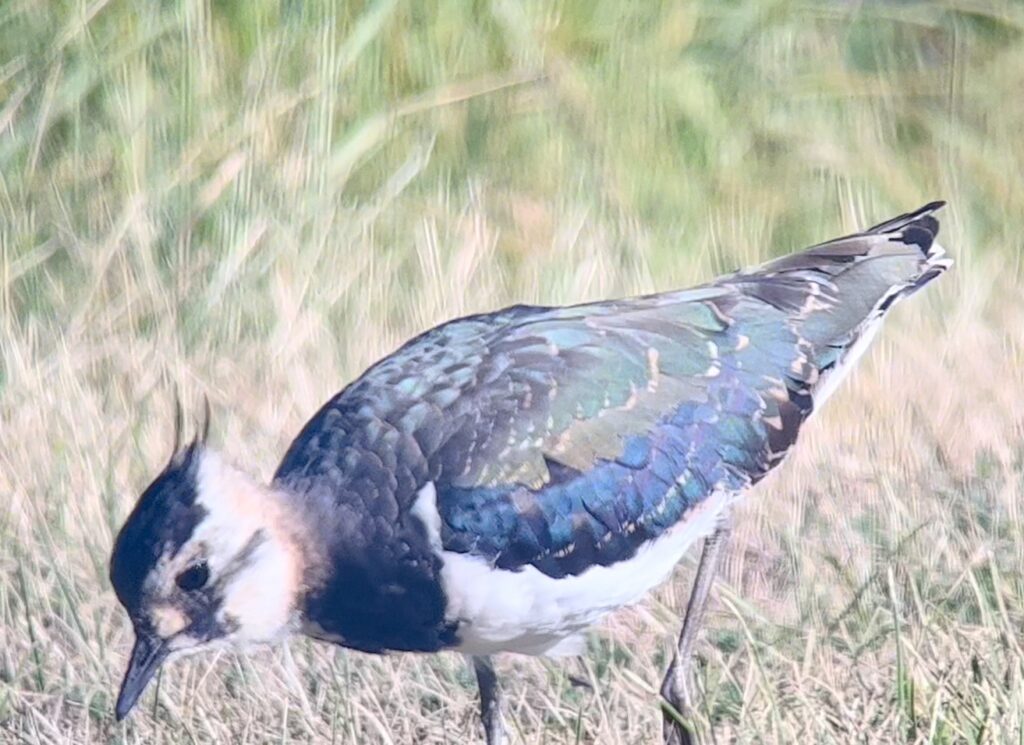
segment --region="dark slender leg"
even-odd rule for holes
[[[686,613],[674,657],[662,684],[661,693],[666,702],[687,720],[692,719],[692,706],[690,672],[695,642],[703,620],[711,587],[717,573],[717,567],[731,530],[731,525],[727,517],[705,540],[701,557],[687,606]],[[696,741],[693,733],[680,723],[667,707],[663,712],[663,734],[666,745],[690,745]]]
[[[487,656],[473,656],[472,660],[478,684],[481,708],[481,716],[487,745],[501,745],[504,741],[504,733],[502,721],[502,697],[491,658]]]

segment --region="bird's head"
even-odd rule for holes
[[[270,488],[262,485],[230,466],[198,440],[175,452],[167,466],[145,490],[117,537],[111,558],[110,577],[118,598],[129,615],[135,630],[135,643],[115,708],[118,720],[127,716],[162,663],[170,658],[223,645],[243,646],[275,641],[288,633],[297,621],[303,562],[302,542],[287,517],[284,500]]]

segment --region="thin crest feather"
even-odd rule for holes
[[[174,416],[173,414],[174,430],[172,448],[172,458],[178,453],[181,447],[183,424],[183,411],[178,387],[175,384],[174,389]]]
[[[200,423],[199,432],[197,438],[198,443],[204,445],[207,443],[209,434],[211,415],[211,408],[208,395],[203,394],[203,415]]]
[[[196,434],[187,446],[183,446],[184,438],[184,414],[179,389],[175,385],[174,390],[173,416],[174,428],[171,461],[175,462],[179,461],[185,452],[194,449],[197,445],[204,446],[208,441],[211,417],[211,406],[208,396],[204,394],[202,415],[196,423],[197,427]]]

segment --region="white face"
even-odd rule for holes
[[[302,538],[279,495],[233,468],[204,447],[192,446],[150,485],[137,508],[122,531],[112,561],[112,580],[136,627],[136,642],[115,711],[121,718],[129,712],[160,664],[167,659],[222,645],[246,646],[277,641],[297,626],[303,564]],[[135,588],[131,574],[148,555],[145,541],[159,535],[164,549]]]
[[[198,525],[190,542],[200,550],[205,550],[212,581],[222,583],[217,618],[220,627],[230,630],[225,639],[239,646],[277,641],[294,627],[297,598],[301,583],[301,556],[279,502],[272,491],[255,483],[247,476],[223,462],[215,453],[204,451],[197,479],[197,503],[207,510],[207,515]]]
[[[196,502],[206,513],[187,542],[171,556],[166,554],[157,563],[146,582],[150,621],[158,636],[167,641],[171,656],[225,644],[244,646],[278,641],[295,627],[298,595],[301,583],[301,558],[296,542],[283,519],[281,507],[272,492],[230,466],[212,451],[204,450],[198,467]],[[181,583],[187,572],[205,564],[206,583],[191,590]],[[212,628],[218,631],[212,638],[207,632]]]

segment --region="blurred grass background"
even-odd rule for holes
[[[464,742],[478,737],[472,677],[457,656],[372,658],[303,642],[263,655],[177,663],[127,724],[112,723],[112,699],[127,656],[130,632],[105,578],[112,534],[169,449],[173,386],[195,405],[206,394],[214,404],[214,439],[232,459],[267,478],[293,434],[326,397],[405,338],[453,315],[519,302],[559,303],[678,287],[881,220],[935,198],[947,198],[942,238],[958,261],[955,272],[900,310],[861,371],[811,427],[796,454],[744,510],[701,655],[702,723],[721,742],[1023,742],[1024,525],[1021,515],[1024,315],[1020,259],[1024,229],[1024,4],[981,0],[887,2],[520,0],[402,2],[6,0],[0,3],[0,736],[3,742]],[[651,602],[611,619],[581,663],[502,660],[518,742],[654,742],[658,731],[657,689],[688,584],[688,568]],[[569,672],[593,688],[570,686]]]

